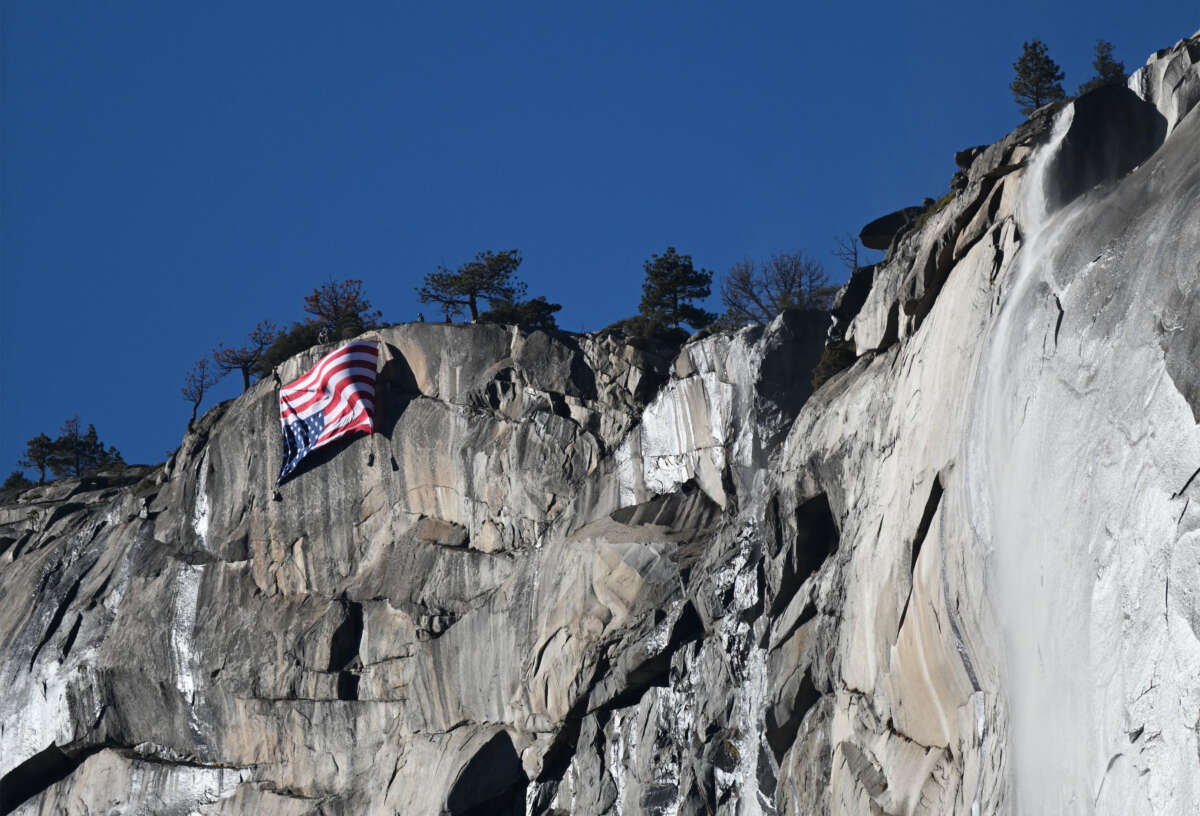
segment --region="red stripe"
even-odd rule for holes
[[[378,348],[376,344],[364,342],[350,344],[334,351],[322,358],[305,374],[293,381],[282,386],[281,392],[300,387],[308,388],[324,375],[324,369],[332,363],[336,363],[342,357],[353,354],[363,354],[378,357]]]
[[[317,445],[324,444],[356,430],[362,430],[373,434],[373,424],[370,412],[364,404],[363,412],[358,419],[341,428],[325,430],[317,441]]]
[[[320,378],[312,382],[311,386],[300,389],[281,389],[280,394],[281,401],[290,398],[293,402],[307,394],[319,393],[327,387],[328,382],[338,374],[356,368],[370,372],[373,379],[375,374],[375,364],[368,361],[354,360],[345,360],[335,364],[322,374]]]
[[[373,411],[373,400],[369,394],[364,397],[358,396],[351,398],[343,408],[335,414],[327,414],[325,418],[325,426],[328,427],[335,424],[354,412],[356,405],[363,404],[363,410]]]
[[[337,405],[344,398],[346,402],[341,409],[334,414],[327,413],[325,419],[326,425],[333,424],[349,413],[353,412],[355,406],[366,399],[373,409],[373,393],[368,394],[362,391],[356,390],[349,394],[343,395],[339,399]],[[367,409],[366,404],[363,409]]]
[[[341,380],[336,384],[338,390],[332,395],[328,394],[324,389],[314,392],[310,396],[300,399],[292,399],[286,402],[281,397],[281,415],[285,413],[299,414],[314,406],[319,401],[327,401],[335,403],[344,390],[349,387],[360,386],[370,386],[370,390],[373,394],[376,378],[373,371],[370,375],[366,374],[355,375]]]
[[[325,405],[303,417],[305,419],[321,411],[326,412],[327,417],[332,415],[327,412],[335,410],[337,405],[341,402],[347,390],[355,394],[361,394],[374,398],[375,390],[370,383],[357,383],[352,388],[341,389],[327,400]],[[300,418],[299,410],[291,407],[281,407],[281,417],[287,420],[294,418]]]
[[[374,371],[377,365],[377,355],[360,354],[359,357],[368,356],[374,359],[359,359],[350,355],[339,355],[337,359],[325,361],[319,369],[315,369],[299,379],[282,387],[280,391],[281,395],[291,395],[308,392],[316,389],[338,371],[343,370],[348,367],[359,367]]]

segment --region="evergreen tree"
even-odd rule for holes
[[[532,329],[553,330],[559,328],[553,315],[563,307],[559,304],[548,302],[544,295],[532,299],[515,303],[504,301],[493,301],[490,310],[479,315],[480,322],[487,322],[517,325]]]
[[[1116,61],[1113,57],[1113,43],[1103,40],[1097,40],[1094,49],[1094,59],[1092,64],[1096,76],[1079,86],[1078,94],[1081,95],[1097,88],[1109,85],[1123,85],[1127,77],[1123,62]]]
[[[280,333],[269,347],[263,353],[251,371],[261,376],[268,376],[279,365],[291,357],[319,344],[319,338],[322,326],[314,322],[295,322],[287,332]]]
[[[80,432],[80,419],[76,416],[65,421],[58,437],[54,440],[52,453],[48,463],[50,470],[58,477],[68,476],[81,477],[112,467],[124,464],[123,458],[114,447],[107,447],[99,440],[94,425],[89,424],[86,432]]]
[[[1057,64],[1048,56],[1046,45],[1038,39],[1023,43],[1023,54],[1013,65],[1016,76],[1009,86],[1023,115],[1028,116],[1044,105],[1067,98],[1061,84],[1064,74]]]
[[[426,275],[422,286],[415,290],[421,302],[439,304],[447,318],[461,313],[464,307],[468,308],[472,322],[478,320],[480,315],[478,304],[479,299],[486,299],[493,308],[500,303],[514,304],[522,299],[526,289],[525,285],[515,278],[515,272],[523,260],[518,249],[498,252],[487,251],[478,253],[473,260],[462,265],[454,272],[440,265],[437,271]]]
[[[694,269],[691,256],[678,254],[674,247],[668,247],[663,255],[654,255],[644,263],[645,279],[639,310],[642,316],[655,325],[679,328],[680,323],[686,323],[696,329],[708,326],[716,319],[716,315],[694,305],[692,301],[709,297],[713,272],[704,269],[698,270]]]
[[[0,489],[4,491],[21,491],[32,487],[34,483],[29,480],[21,470],[14,470],[6,479]]]
[[[35,469],[39,472],[39,484],[44,484],[46,472],[54,455],[54,443],[52,439],[42,432],[41,434],[27,441],[25,456],[17,462],[21,467]]]

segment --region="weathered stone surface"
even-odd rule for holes
[[[1056,209],[1093,187],[1118,179],[1140,164],[1161,145],[1167,131],[1167,121],[1152,103],[1145,101],[1124,86],[1105,86],[1083,96],[1073,103],[1071,124],[1049,166],[1045,177],[1048,187],[1044,193],[1049,208]]]
[[[1002,141],[962,157],[966,184],[951,203],[894,243],[886,260],[843,293],[835,314],[861,359],[811,394],[808,377],[825,337],[825,316],[789,311],[766,327],[697,336],[678,351],[611,333],[578,337],[491,326],[402,325],[385,330],[376,434],[330,446],[273,494],[280,457],[272,382],[207,412],[164,466],[46,485],[9,497],[0,512],[0,809],[18,814],[545,814],[1184,813],[1197,801],[1200,620],[1200,438],[1197,428],[1200,225],[1190,204],[1200,199],[1200,119],[1188,102],[1196,45],[1188,40],[1156,56],[1129,83],[1167,122],[1161,145],[1067,200],[1044,195],[1078,166],[1061,157],[1074,127],[1085,164],[1108,105],[1081,116],[1070,106],[1043,111]],[[281,376],[297,376],[323,349],[289,360]]]
[[[898,235],[910,229],[924,208],[916,206],[909,206],[878,218],[864,226],[860,232],[859,239],[866,248],[878,250],[887,250]]]

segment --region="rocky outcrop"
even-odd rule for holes
[[[865,248],[878,250],[887,250],[898,236],[911,229],[923,211],[923,207],[909,206],[888,214],[874,220],[862,228],[859,235],[859,239]]]
[[[554,335],[495,326],[412,324],[384,330],[376,433],[324,449],[274,493],[280,457],[274,384],[266,380],[202,417],[164,466],[30,489],[0,510],[0,813],[528,814],[1173,813],[1194,803],[1200,608],[1192,591],[1200,558],[1200,437],[1196,428],[1200,234],[1196,41],[1156,54],[1124,89],[1042,112],[999,143],[962,154],[966,184],[946,206],[894,241],[885,261],[853,282],[838,304],[838,321],[860,358],[813,394],[807,384],[826,334],[826,316],[789,311],[767,326],[699,337],[679,349],[613,335]],[[310,366],[319,348],[285,364],[284,380]],[[1142,119],[1107,122],[1128,106]]]

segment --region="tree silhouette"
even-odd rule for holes
[[[553,315],[563,307],[559,304],[548,302],[544,295],[532,299],[516,303],[494,300],[489,311],[480,314],[479,321],[522,326],[533,329],[553,330],[559,328]]]
[[[33,486],[35,484],[29,480],[21,470],[14,470],[0,486],[0,490],[9,491],[7,490],[21,491]]]
[[[195,420],[198,408],[202,401],[207,390],[218,380],[218,376],[209,367],[207,358],[202,358],[196,362],[186,374],[184,384],[181,390],[182,398],[192,406],[191,416],[188,423],[188,430],[191,430]]]
[[[725,320],[735,326],[754,322],[766,324],[785,309],[793,307],[827,309],[836,288],[830,285],[829,279],[821,264],[802,251],[775,254],[758,265],[749,257],[737,262],[722,279],[720,288]]]
[[[314,322],[295,322],[287,332],[281,332],[272,344],[265,350],[253,369],[254,373],[267,377],[279,365],[291,357],[317,345],[322,326]]]
[[[1064,74],[1057,64],[1048,56],[1046,45],[1038,39],[1023,43],[1023,54],[1013,65],[1016,76],[1010,85],[1011,90],[1022,114],[1027,116],[1046,104],[1065,99],[1065,94],[1061,85]]]
[[[25,455],[17,462],[20,467],[35,469],[39,472],[39,484],[44,484],[46,471],[54,455],[54,442],[47,434],[42,433],[27,441]]]
[[[832,254],[842,262],[852,277],[861,267],[862,254],[864,250],[857,236],[852,233],[846,233],[835,237],[835,244]]]
[[[645,278],[639,312],[653,325],[668,326],[678,329],[681,323],[686,323],[696,329],[708,326],[716,319],[716,315],[694,305],[692,301],[708,297],[711,291],[712,272],[704,269],[698,270],[694,269],[691,256],[677,253],[674,247],[668,247],[662,255],[652,255],[650,260],[644,262]]]
[[[81,432],[79,416],[75,416],[65,421],[58,437],[54,440],[52,454],[47,464],[56,477],[69,476],[82,477],[106,468],[124,464],[123,459],[118,451],[113,447],[107,447],[99,440],[94,425],[89,424],[86,432]]]
[[[1099,87],[1124,84],[1127,77],[1123,62],[1116,61],[1112,56],[1113,43],[1103,40],[1097,40],[1094,47],[1094,59],[1092,64],[1096,76],[1079,86],[1078,94],[1081,95]]]
[[[468,308],[472,322],[479,319],[478,299],[486,299],[493,308],[499,303],[513,304],[524,298],[526,286],[515,278],[515,272],[523,260],[518,249],[498,252],[486,251],[478,253],[473,260],[462,265],[454,272],[440,265],[437,271],[426,275],[423,285],[416,290],[421,303],[438,303],[447,317],[459,314],[464,307]]]
[[[245,345],[235,348],[226,348],[221,343],[213,353],[213,359],[221,376],[235,370],[241,371],[243,379],[243,392],[247,391],[250,384],[250,377],[265,352],[275,341],[280,333],[271,321],[262,321],[252,330]]]
[[[362,291],[362,280],[351,279],[341,281],[330,281],[318,287],[309,295],[304,298],[304,310],[315,322],[328,327],[341,337],[346,338],[352,337],[368,329],[376,328],[382,312],[374,309]]]

